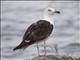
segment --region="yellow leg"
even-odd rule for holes
[[[40,56],[39,51],[39,50],[38,41],[36,45],[37,45],[38,56]]]

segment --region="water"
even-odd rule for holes
[[[24,2],[16,1],[12,2],[14,1],[9,2],[11,1],[4,1],[3,3],[2,1],[2,6],[1,13],[2,11],[1,18],[2,16],[1,21],[1,59],[4,60],[29,60],[38,55],[37,54],[36,44],[34,44],[26,49],[26,50],[22,51],[24,50],[13,51],[13,48],[17,46],[22,41],[22,37],[24,34],[28,26],[32,23],[42,18],[43,18],[43,10],[47,7],[51,7],[55,8],[55,9],[60,11],[62,13],[59,15],[55,14],[52,19],[53,19],[54,23],[55,23],[55,27],[53,32],[49,39],[46,41],[47,45],[46,44],[47,48],[47,54],[55,54],[54,44],[58,44],[59,53],[60,55],[64,55],[76,57],[80,56],[80,36],[79,38],[80,32],[80,28],[79,24],[80,24],[79,8],[79,4],[80,2],[74,1],[75,2],[67,1],[68,2],[64,1],[59,1],[55,2],[57,1],[46,2],[32,1],[34,2],[30,1],[31,2],[27,1],[22,1]],[[40,53],[43,54],[44,54],[43,43],[43,42],[39,44],[40,49]]]

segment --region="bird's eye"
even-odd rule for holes
[[[51,11],[49,8],[48,11]]]

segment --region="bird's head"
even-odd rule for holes
[[[54,13],[60,14],[60,11],[58,11],[53,8],[48,8],[44,11],[50,16],[56,14]]]
[[[44,11],[43,20],[49,21],[50,23],[55,24],[51,21],[51,17],[55,14],[60,14],[60,11],[55,10],[57,9],[51,8],[46,8]]]

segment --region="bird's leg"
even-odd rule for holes
[[[40,56],[39,51],[39,50],[38,41],[36,45],[37,45],[38,56]]]
[[[46,41],[44,39],[44,49],[45,53],[44,55],[45,57],[47,53],[46,48]]]

